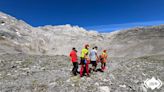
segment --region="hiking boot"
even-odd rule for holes
[[[80,74],[80,72],[78,71],[75,73]]]
[[[75,76],[77,76],[76,72],[74,75]]]

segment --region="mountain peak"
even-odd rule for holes
[[[106,49],[111,52],[109,54],[112,56],[139,56],[151,54],[164,53],[163,49],[161,47],[161,42],[163,42],[164,32],[164,26],[157,26],[149,27],[135,28],[122,31],[117,31],[109,33],[105,33],[101,34],[96,31],[92,30],[87,30],[81,27],[77,26],[73,26],[69,24],[63,25],[59,25],[55,26],[49,25],[37,27],[33,27],[29,25],[25,22],[21,20],[17,20],[17,19],[1,12],[0,15],[0,37],[1,39],[0,44],[0,48],[5,49],[2,51],[9,52],[7,53],[11,52],[3,47],[8,47],[8,49],[15,51],[27,53],[40,54],[56,54],[67,55],[72,47],[76,47],[78,50],[82,49],[84,44],[89,43],[91,47],[98,46],[100,50]]]

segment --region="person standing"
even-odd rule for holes
[[[73,65],[73,67],[72,71],[73,75],[75,75],[76,76],[78,72],[78,61],[77,52],[76,48],[73,47],[71,52],[70,53],[70,59]]]
[[[90,58],[92,66],[92,70],[96,72],[96,69],[99,58],[98,60],[98,54],[97,53],[98,47],[96,45],[91,51],[89,57],[90,55]]]
[[[82,49],[80,59],[81,57],[81,66],[80,73],[80,77],[82,77],[84,72],[83,71],[85,70],[87,74],[88,78],[90,76],[89,73],[89,60],[88,56],[89,52],[88,49],[89,51],[89,45],[87,44],[86,43],[85,48]],[[84,70],[84,68],[85,68],[85,69]]]
[[[100,58],[101,62],[101,69],[103,72],[106,68],[107,56],[107,52],[108,51],[104,50],[101,55],[101,60]]]

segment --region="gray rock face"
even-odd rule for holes
[[[101,51],[103,49],[107,49],[109,53],[108,54],[113,57],[117,56],[118,57],[137,57],[145,55],[159,54],[163,54],[164,50],[162,46],[164,45],[164,26],[159,26],[140,28],[136,28],[123,31],[118,31],[110,33],[102,34],[95,31],[88,31],[80,27],[76,26],[67,25],[53,26],[48,25],[43,27],[35,27],[35,28],[27,24],[21,20],[18,20],[13,17],[12,17],[1,12],[0,15],[0,49],[1,53],[9,53],[22,52],[32,54],[58,55],[68,55],[68,54],[72,47],[76,47],[79,52],[83,48],[84,44],[89,43],[91,47],[95,46],[95,45],[99,46],[99,50]]]
[[[64,25],[58,26],[47,26],[34,28],[24,22],[20,20],[18,20],[10,16],[3,13],[0,13],[0,21],[2,21],[0,25],[0,36],[1,40],[0,42],[1,46],[1,50],[6,53],[6,52],[9,53],[11,52],[8,50],[12,50],[12,52],[23,52],[31,54],[38,54],[55,55],[57,54],[64,55],[62,54],[66,55],[70,51],[73,46],[78,48],[80,50],[83,46],[83,45],[87,43],[92,42],[91,45],[94,44],[98,43],[99,41],[103,39],[103,37],[99,34],[97,32],[91,31],[89,32],[84,29],[77,26]]]
[[[164,92],[164,88],[163,86],[159,89],[152,90],[145,87],[143,83],[147,78],[155,77],[161,79],[161,81],[164,81],[164,51],[163,47],[164,43],[164,25],[158,26],[129,29],[130,30],[117,31],[110,33],[106,33],[102,34],[95,31],[88,31],[84,29],[77,26],[65,25],[55,26],[33,27],[20,20],[15,19],[15,18],[1,12],[0,13],[0,92]],[[72,76],[70,72],[71,72],[72,65],[69,60],[68,55],[72,47],[76,47],[79,55],[81,49],[85,43],[89,43],[91,48],[96,45],[99,47],[99,54],[103,49],[107,49],[109,56],[107,67],[106,71],[104,73],[98,72],[91,73],[91,77],[86,77]],[[98,64],[98,68],[101,66]]]
[[[114,35],[115,37],[111,40],[110,44],[111,42],[112,49],[114,49],[113,52],[110,53],[115,55],[114,56],[116,56],[116,55],[126,57],[124,56],[134,57],[147,55],[160,54],[164,54],[163,49],[163,47],[161,47],[164,43],[164,26],[155,26],[153,27],[137,28],[127,30],[118,32],[118,33]]]

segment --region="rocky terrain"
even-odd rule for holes
[[[6,14],[0,12],[0,92],[164,92],[164,88],[163,86],[159,89],[152,90],[145,87],[143,83],[147,78],[152,78],[153,76],[159,79],[164,82],[164,25],[150,27],[136,28],[108,33],[99,33],[95,31],[88,31],[83,28],[77,26],[65,25],[53,26],[49,25],[41,27],[33,27],[24,22]],[[69,60],[68,55],[72,47],[76,47],[78,51],[78,56],[80,53],[80,51],[85,43],[89,43],[91,48],[96,45],[99,47],[99,55],[102,49],[107,49],[109,57],[107,66],[108,68],[104,73],[100,72],[92,73],[90,77],[86,77],[72,76],[70,72],[71,72],[72,65]]]
[[[150,90],[152,89],[147,89],[144,85],[144,80],[153,76],[162,80],[163,82],[164,76],[164,55],[158,56],[147,56],[133,59],[117,58],[111,58],[111,60],[108,64],[108,69],[103,73],[101,72],[91,73],[91,77],[85,77],[81,78],[78,76],[72,76],[70,72],[72,67],[67,56],[60,56],[62,55],[53,56],[41,55],[43,56],[36,55],[32,55],[18,54],[16,55],[7,54],[0,56],[1,59],[0,64],[0,88],[1,92],[87,92],[141,92],[162,92],[164,91],[163,87],[154,91]]]

